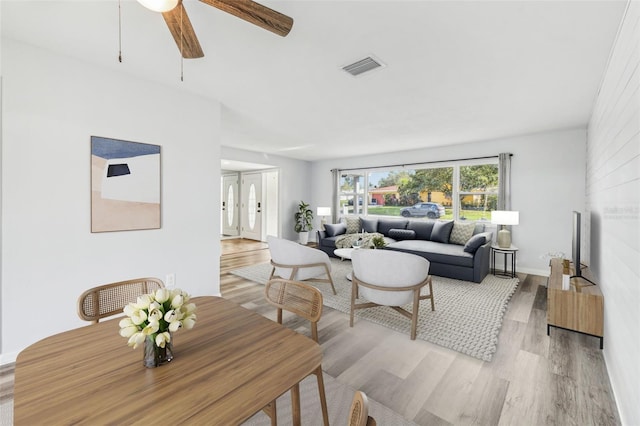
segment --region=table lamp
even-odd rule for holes
[[[511,246],[511,236],[510,231],[505,227],[508,225],[519,225],[519,211],[491,211],[491,224],[501,225],[501,229],[497,232],[497,243],[500,248],[507,248]]]
[[[325,230],[326,218],[327,216],[331,216],[331,207],[317,207],[317,216],[321,218],[321,230],[323,231]]]

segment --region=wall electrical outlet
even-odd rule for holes
[[[166,275],[165,285],[170,288],[175,286],[175,273],[170,273]]]

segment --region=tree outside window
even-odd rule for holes
[[[460,166],[459,207],[459,219],[476,220],[490,220],[490,212],[496,209],[497,205],[498,179],[499,173],[497,164],[480,164],[482,165]]]

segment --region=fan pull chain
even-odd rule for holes
[[[122,37],[121,32],[121,0],[118,0],[118,44],[119,52],[118,59],[121,64],[122,61],[122,52],[121,41]]]

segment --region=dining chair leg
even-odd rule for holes
[[[277,426],[277,415],[276,402],[275,400],[270,403],[270,404],[263,408],[263,411],[270,417],[271,421],[271,426]]]
[[[313,372],[316,374],[318,383],[318,388],[323,416],[323,422],[324,426],[329,426],[328,413],[324,384],[322,367],[320,366]]]
[[[292,418],[292,426],[301,426],[301,418],[300,399],[300,395],[299,384],[295,384],[291,389]]]
[[[280,308],[278,308],[277,311],[277,322],[280,324],[282,324],[283,310]]]
[[[271,407],[272,409],[271,426],[277,426],[277,414],[276,401],[275,399],[272,403]]]

